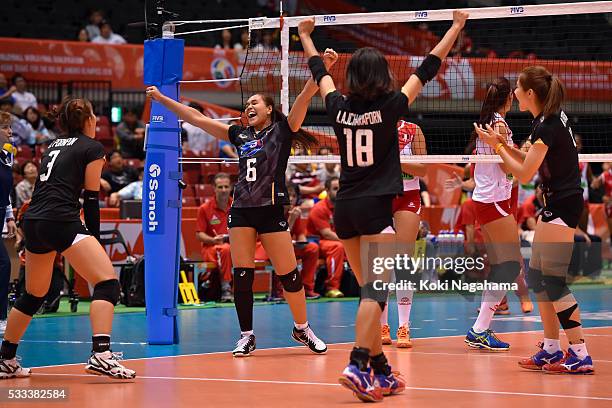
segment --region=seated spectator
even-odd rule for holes
[[[12,98],[7,98],[0,101],[0,112],[5,112],[10,114],[11,119],[12,139],[12,143],[16,146],[28,145],[29,146],[34,146],[36,138],[35,137],[35,133],[31,126],[25,120],[21,119],[12,113],[13,109],[14,103]]]
[[[462,203],[456,225],[457,230],[463,231],[464,235],[464,249],[466,256],[473,257],[478,257],[486,255],[486,249],[482,232],[480,226],[476,220],[476,207],[473,200],[469,198]],[[483,279],[489,271],[483,270],[475,269],[466,272],[466,276],[471,279]]]
[[[15,74],[12,79],[13,84],[15,88],[14,93],[13,91],[12,96],[15,102],[15,106],[14,109],[17,114],[21,114],[29,107],[37,108],[38,103],[36,97],[31,93],[27,91],[27,84],[25,78],[20,74]]]
[[[324,185],[329,178],[336,177],[340,178],[340,167],[338,163],[320,163],[315,173],[318,180]],[[328,156],[332,154],[331,148],[324,146],[319,149],[318,154],[320,156]]]
[[[137,158],[143,160],[145,155],[144,152],[144,144],[145,126],[143,122],[138,119],[138,114],[137,110],[133,108],[125,109],[122,122],[116,127],[116,133],[120,141],[120,150],[124,157],[125,158]]]
[[[612,162],[608,163],[602,163],[603,170],[601,174],[595,178],[594,178],[591,184],[592,189],[597,189],[603,186],[604,192],[603,201],[608,222],[608,227],[610,232],[612,233]]]
[[[326,198],[317,202],[311,210],[308,217],[307,228],[308,235],[316,236],[320,237],[319,244],[320,255],[326,259],[327,272],[328,274],[325,284],[326,290],[325,296],[333,298],[343,297],[344,295],[339,289],[344,269],[345,254],[343,245],[340,241],[335,231],[335,227],[333,223],[333,211],[339,184],[339,178],[329,178],[325,185],[327,196]]]
[[[230,30],[226,29],[222,30],[221,35],[220,42],[215,45],[215,49],[220,50],[218,49],[229,50],[233,49],[232,40],[232,35]]]
[[[224,140],[219,140],[219,157],[222,158],[235,158],[237,159],[239,157],[236,150],[235,146],[229,142]]]
[[[81,28],[78,33],[77,36],[77,41],[80,42],[89,42],[90,40],[88,33],[86,28]]]
[[[40,113],[37,108],[29,107],[24,111],[24,117],[27,123],[31,126],[33,131],[35,135],[35,141],[38,145],[42,144],[46,144],[56,139],[56,135],[52,132],[47,129]]]
[[[142,167],[138,169],[138,180],[131,183],[117,192],[113,193],[109,196],[108,202],[110,207],[118,207],[121,200],[142,200],[143,180],[143,169]]]
[[[182,124],[182,128],[186,133],[186,140],[183,144],[183,150],[190,150],[197,154],[201,154],[205,152],[215,151],[218,143],[217,139],[200,128],[184,121]],[[204,113],[202,106],[196,103],[191,103],[188,105],[201,113]]]
[[[279,50],[273,42],[274,37],[272,31],[266,29],[262,35],[261,42],[256,45],[253,49],[254,52],[278,52]]]
[[[100,182],[102,190],[107,194],[111,194],[117,192],[133,182],[138,181],[138,171],[132,167],[125,165],[123,156],[120,151],[114,150],[107,155],[109,166],[107,170],[103,171]]]
[[[538,198],[538,194],[541,194],[539,188],[535,191],[538,193],[530,195],[519,207],[517,213],[517,223],[520,231],[521,238],[531,243],[533,241],[533,237],[536,226],[538,214],[543,206]]]
[[[38,177],[38,167],[34,162],[30,161],[26,161],[21,167],[20,175],[24,178],[16,185],[15,189],[16,195],[15,208],[21,208],[25,202],[31,199],[34,189],[36,181]]]
[[[241,31],[240,38],[240,42],[236,42],[234,45],[234,50],[239,51],[245,51],[248,49],[249,45],[249,33],[248,29],[245,29]]]
[[[197,228],[196,237],[202,244],[201,254],[204,261],[215,263],[221,275],[221,287],[222,291],[221,302],[232,302],[233,298],[231,286],[232,276],[232,264],[229,241],[229,233],[227,225],[227,219],[232,203],[232,199],[231,194],[232,186],[229,175],[225,173],[218,173],[214,179],[215,196],[211,198],[199,207],[197,214]]]
[[[90,41],[99,36],[100,34],[100,25],[104,20],[104,15],[103,11],[99,10],[95,10],[90,13],[89,19],[89,24],[85,27],[88,37]]]
[[[602,241],[601,237],[587,233],[578,226],[575,231],[574,238],[574,245],[572,257],[568,270],[568,274],[574,276],[578,276],[599,277],[602,267]]]
[[[104,21],[99,25],[100,31],[100,35],[94,37],[91,41],[92,43],[116,45],[121,44],[125,44],[126,40],[120,35],[113,32],[110,24],[108,21]]]
[[[12,94],[16,89],[17,88],[13,85],[7,89],[8,83],[6,78],[4,74],[0,73],[0,100],[6,99],[7,98],[11,98],[12,100]]]

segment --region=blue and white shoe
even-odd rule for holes
[[[548,364],[554,364],[562,360],[564,356],[563,351],[559,350],[554,353],[549,353],[543,349],[543,343],[541,342],[537,345],[541,350],[532,356],[528,358],[523,359],[518,362],[518,365],[522,368],[532,370],[542,370],[543,367]]]
[[[396,371],[387,376],[383,374],[374,374],[374,386],[381,389],[383,395],[385,396],[397,394],[402,393],[405,389],[406,383],[404,379],[402,378],[400,373]]]
[[[360,371],[358,367],[353,364],[349,364],[344,370],[339,379],[339,383],[346,388],[352,391],[357,398],[365,402],[378,402],[383,400],[383,393],[381,389],[375,386],[370,367],[365,371]]]
[[[510,349],[510,344],[505,342],[501,341],[491,329],[488,329],[483,332],[479,333],[475,332],[471,327],[467,334],[465,339],[465,343],[470,347],[477,349],[484,349],[492,351],[506,351]]]
[[[543,372],[549,374],[568,374],[589,375],[594,374],[594,370],[592,358],[588,355],[582,360],[576,355],[572,349],[569,349],[564,358],[556,363],[546,364],[542,367]]]

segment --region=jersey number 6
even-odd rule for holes
[[[358,167],[366,167],[374,164],[373,149],[373,131],[370,129],[357,129],[355,133],[355,143],[353,143],[353,131],[349,128],[344,128],[344,134],[346,138],[347,163],[349,167],[354,167],[353,156],[353,146],[355,146],[355,154]]]
[[[246,171],[246,180],[250,182],[252,182],[256,181],[257,174],[256,171],[256,158],[251,158],[247,160],[246,165],[247,166]]]
[[[60,150],[55,150],[50,152],[49,151],[49,156],[51,159],[49,163],[47,165],[47,171],[43,174],[40,175],[40,181],[42,182],[46,182],[49,178],[51,174],[52,168],[60,152]]]

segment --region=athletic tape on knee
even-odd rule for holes
[[[116,279],[111,279],[100,282],[95,285],[93,292],[92,299],[93,301],[100,300],[106,301],[114,305],[116,305],[120,299],[121,289],[119,281]]]
[[[14,307],[21,312],[29,316],[34,316],[40,308],[44,302],[44,297],[36,297],[26,292],[20,296],[15,303]]]
[[[546,292],[549,301],[556,301],[560,299],[570,293],[571,293],[567,285],[565,276],[561,277],[557,276],[551,276],[543,275],[542,279],[542,283],[543,287]]]
[[[499,283],[513,283],[519,275],[521,269],[519,261],[507,261],[499,264],[491,265],[491,271],[488,280],[492,282]]]
[[[282,284],[285,291],[292,293],[299,292],[303,287],[301,276],[297,268],[287,274],[283,275],[279,275],[279,278]]]
[[[234,268],[234,292],[252,292],[253,288],[254,276],[255,272],[254,268]]]
[[[544,288],[542,284],[542,270],[534,269],[530,267],[527,272],[526,276],[526,280],[529,287],[536,293],[540,293],[544,291]]]
[[[573,312],[577,309],[578,305],[577,302],[568,308],[562,311],[557,313],[560,324],[564,330],[580,327],[581,323],[577,321],[571,319]]]

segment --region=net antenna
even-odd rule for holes
[[[612,129],[607,123],[612,115],[612,51],[604,45],[596,49],[585,37],[601,28],[605,38],[610,26],[609,22],[594,30],[593,21],[604,22],[606,13],[612,13],[612,1],[475,8],[466,9],[470,14],[465,33],[474,37],[474,42],[488,42],[499,46],[509,42],[519,49],[530,48],[536,57],[517,57],[504,50],[503,57],[476,56],[456,56],[447,58],[438,77],[427,86],[411,108],[412,114],[406,119],[420,125],[427,140],[428,156],[402,156],[402,162],[436,163],[501,162],[500,156],[465,154],[474,121],[478,119],[487,83],[499,76],[507,77],[514,86],[521,69],[529,65],[543,65],[564,82],[568,97],[563,107],[569,118],[574,132],[582,134],[588,154],[580,154],[580,162],[612,161]],[[384,51],[398,81],[402,84],[427,54],[409,53],[397,41],[406,26],[416,28],[419,24],[427,23],[433,36],[444,32],[452,20],[453,9],[432,10],[315,15],[317,38],[315,42],[321,53],[327,45],[332,45],[341,56],[331,72],[339,89],[343,90],[344,67],[353,51],[362,45],[372,45]],[[280,17],[220,20],[174,21],[178,27],[189,24],[223,24],[225,28],[249,27],[249,50],[240,76],[222,81],[239,81],[244,94],[259,93],[271,94],[287,115],[292,102],[310,75],[305,59],[300,51],[290,49],[300,41],[290,42],[299,22],[308,16],[284,17],[282,0]],[[331,146],[334,154],[323,156],[291,156],[292,163],[339,163],[336,139],[326,116],[320,97],[316,96],[312,102],[304,128],[317,136],[322,146]],[[529,137],[531,117],[526,113],[519,113],[515,103],[506,120],[514,133],[515,143]],[[261,47],[253,47],[255,37],[267,30],[280,30],[280,50],[266,50]],[[222,28],[178,32],[177,36],[217,30]],[[567,44],[567,51],[554,53],[551,49],[560,49],[559,43]],[[320,37],[328,37],[327,44],[320,42]],[[439,124],[443,117],[451,124]],[[193,162],[207,160],[188,158]]]

